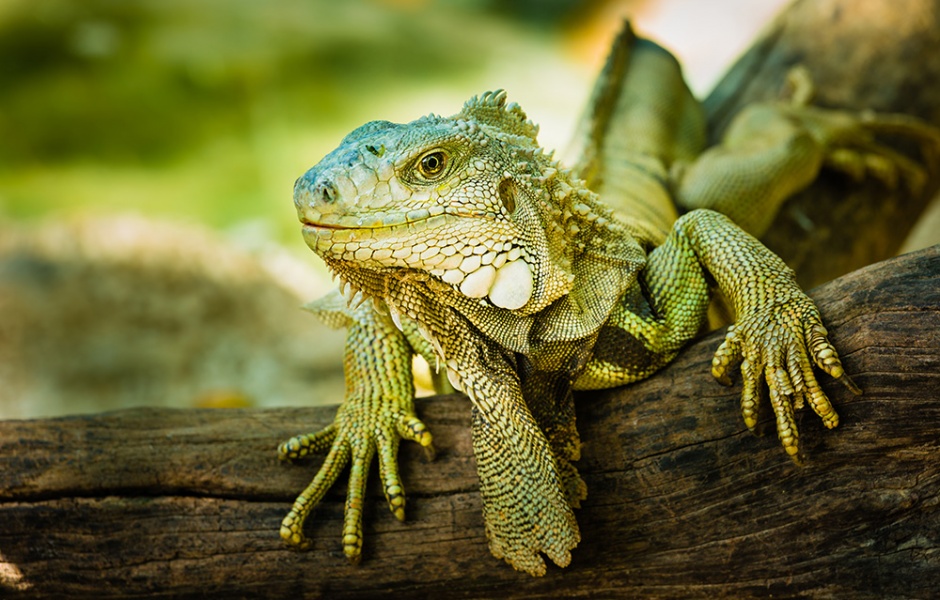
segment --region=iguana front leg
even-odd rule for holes
[[[414,390],[411,369],[412,350],[405,337],[387,316],[378,314],[369,304],[349,312],[336,304],[336,294],[321,301],[324,306],[313,309],[337,325],[346,325],[348,329],[345,355],[346,397],[338,411],[333,424],[319,432],[297,436],[280,445],[277,451],[281,459],[294,460],[315,452],[330,451],[312,482],[298,497],[281,526],[280,535],[291,546],[303,548],[309,544],[303,533],[304,521],[348,464],[350,468],[343,533],[343,551],[353,563],[360,561],[362,541],[362,508],[368,474],[373,457],[377,455],[383,490],[392,513],[400,520],[404,520],[405,497],[398,470],[397,458],[399,439],[415,441],[433,453],[431,434],[415,414],[413,403]]]
[[[452,380],[466,392],[472,403],[472,439],[480,482],[485,527],[491,553],[498,558],[503,558],[515,568],[533,575],[543,575],[546,568],[540,552],[560,566],[567,566],[572,558],[570,552],[580,541],[579,529],[549,442],[525,403],[517,374],[510,362],[511,358],[490,341],[467,332],[454,332],[444,344]]]
[[[740,364],[743,383],[741,406],[745,424],[753,430],[757,422],[757,410],[761,399],[762,381],[766,381],[781,443],[789,455],[798,461],[799,448],[794,413],[806,400],[830,429],[838,424],[838,416],[816,379],[813,364],[844,383],[853,393],[861,393],[846,374],[813,302],[799,289],[792,272],[782,260],[724,216],[711,210],[694,210],[679,219],[665,242],[651,253],[643,276],[650,306],[643,311],[634,305],[625,306],[611,317],[610,326],[601,332],[593,359],[575,385],[582,389],[620,385],[646,376],[672,358],[685,342],[696,335],[703,322],[710,294],[707,274],[711,275],[733,305],[737,318],[715,355],[711,373],[722,383],[730,386],[732,369]],[[627,338],[635,340],[614,360],[608,347]]]
[[[799,450],[794,411],[807,401],[829,429],[838,425],[838,416],[816,379],[813,364],[843,383],[855,394],[861,393],[843,369],[836,350],[829,341],[817,308],[796,284],[793,272],[779,258],[721,214],[706,210],[697,210],[687,214],[677,222],[666,243],[650,256],[650,280],[652,289],[660,291],[683,265],[695,260],[711,274],[734,307],[737,317],[715,355],[711,372],[722,384],[731,385],[731,369],[740,364],[743,386],[741,406],[746,425],[753,430],[757,422],[757,410],[761,397],[761,380],[766,381],[776,420],[778,435],[787,453],[798,461]]]

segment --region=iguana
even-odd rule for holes
[[[453,117],[427,116],[403,125],[378,120],[359,127],[295,183],[294,198],[306,242],[341,280],[340,289],[307,307],[332,325],[348,327],[345,357],[347,392],[333,424],[319,432],[296,436],[278,447],[280,458],[292,460],[326,450],[326,460],[282,522],[281,537],[293,547],[306,547],[303,522],[348,465],[350,469],[343,533],[344,553],[357,563],[362,549],[362,505],[368,472],[376,454],[385,497],[394,516],[404,520],[405,498],[396,460],[400,440],[412,440],[433,453],[432,435],[414,412],[411,365],[414,353],[422,356],[470,398],[472,435],[490,551],[516,568],[537,576],[546,572],[542,553],[561,567],[581,538],[573,511],[587,493],[574,465],[580,453],[572,391],[620,386],[652,375],[704,329],[714,289],[721,292],[737,317],[714,356],[711,373],[726,386],[739,366],[743,385],[741,408],[746,426],[754,429],[765,383],[785,453],[800,460],[794,411],[807,403],[830,429],[838,424],[838,415],[817,381],[814,365],[859,394],[860,390],[846,374],[814,304],[799,288],[790,269],[756,239],[785,198],[812,182],[823,165],[916,186],[925,176],[918,164],[874,142],[873,133],[886,128],[921,139],[940,140],[940,134],[909,117],[860,115],[808,106],[809,84],[798,77],[790,102],[754,105],[739,115],[720,145],[707,149],[703,111],[686,86],[676,59],[655,43],[636,37],[627,25],[601,74],[581,130],[580,159],[567,169],[537,145],[537,126],[501,90],[473,97]]]

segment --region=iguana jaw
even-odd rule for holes
[[[345,262],[360,268],[387,269],[394,268],[424,271],[448,284],[468,298],[487,299],[495,306],[512,310],[522,308],[531,298],[534,286],[532,269],[527,261],[532,259],[507,236],[505,241],[490,238],[479,240],[456,234],[461,230],[474,231],[472,220],[480,216],[455,214],[456,210],[434,211],[420,219],[402,221],[402,215],[378,216],[366,218],[347,216],[331,220],[336,223],[311,222],[302,217],[305,242],[342,276]],[[416,234],[415,227],[423,228],[425,235]],[[415,217],[417,211],[411,211],[410,216]]]

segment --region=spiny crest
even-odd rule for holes
[[[461,112],[457,114],[454,118],[473,120],[484,126],[489,126],[511,135],[528,138],[533,144],[537,143],[538,126],[529,120],[521,107],[515,103],[506,104],[507,96],[505,90],[487,91],[479,96],[475,96],[466,102]]]

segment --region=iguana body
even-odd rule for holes
[[[886,169],[916,179],[917,167],[874,144],[862,121],[845,113],[789,105],[757,107],[724,146],[705,152],[704,120],[672,57],[656,45],[635,38],[626,30],[607,64],[583,127],[581,157],[574,169],[565,169],[537,146],[537,128],[500,91],[472,99],[453,117],[428,116],[405,125],[374,121],[357,129],[295,184],[295,200],[307,243],[341,279],[348,301],[337,292],[310,306],[331,324],[349,327],[345,361],[348,393],[333,425],[321,432],[292,438],[278,449],[284,459],[329,450],[323,466],[284,520],[280,534],[291,545],[304,546],[303,521],[347,465],[351,465],[343,540],[346,556],[358,561],[362,542],[361,507],[368,470],[375,454],[388,503],[396,517],[404,518],[404,497],[396,463],[400,437],[431,448],[431,435],[414,413],[411,356],[419,352],[470,397],[472,434],[491,552],[521,570],[540,575],[545,568],[541,553],[563,567],[580,538],[573,511],[587,491],[573,464],[580,452],[571,390],[613,387],[647,377],[668,362],[704,327],[713,286],[724,294],[737,316],[713,362],[713,374],[724,384],[739,363],[743,379],[742,410],[747,426],[754,427],[764,380],[776,418],[779,437],[789,456],[799,456],[794,410],[807,401],[829,428],[838,424],[838,416],[815,379],[813,364],[852,388],[813,303],[801,292],[787,266],[753,237],[786,196],[811,182],[824,161],[845,168],[869,168],[887,180]],[[747,130],[766,123],[773,136]],[[739,225],[707,207],[730,212]]]

